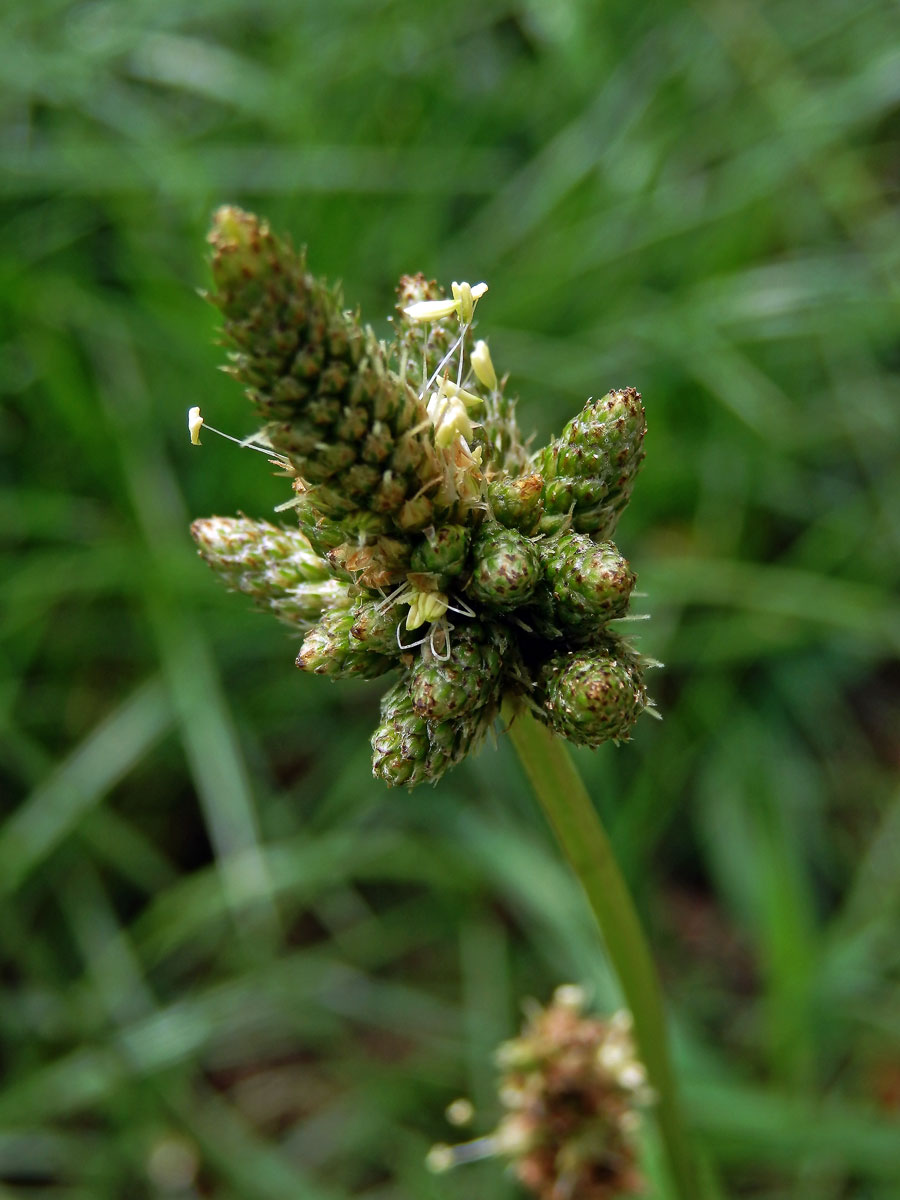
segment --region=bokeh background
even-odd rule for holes
[[[298,241],[383,333],[401,271],[490,282],[480,322],[540,444],[592,395],[631,383],[642,389],[649,419],[648,458],[618,537],[646,592],[640,647],[667,664],[653,679],[664,722],[642,722],[631,745],[577,755],[636,895],[665,978],[687,1111],[725,1197],[887,1200],[900,1195],[900,452],[900,15],[888,0],[657,0],[332,0],[7,0],[0,15],[0,386],[0,537],[0,755],[4,806],[0,834],[0,1197],[57,1200],[214,1197],[218,1200],[498,1200],[520,1194],[494,1162],[435,1178],[422,1163],[432,1141],[453,1139],[442,1108],[460,1094],[475,1100],[477,1133],[496,1119],[491,1049],[519,1026],[521,999],[578,979],[604,1009],[618,1002],[593,926],[503,738],[430,789],[393,795],[370,777],[368,743],[381,687],[301,677],[289,633],[223,591],[192,551],[188,519],[209,513],[267,515],[287,494],[262,459],[208,436],[201,451],[188,445],[184,410],[199,402],[211,423],[243,437],[254,421],[238,389],[220,373],[214,311],[200,299],[209,213],[222,201],[255,208]]]

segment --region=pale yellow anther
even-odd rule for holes
[[[462,324],[467,324],[471,321],[474,311],[474,301],[471,286],[467,283],[460,284],[454,281],[451,286],[453,295],[455,299],[459,319]]]
[[[405,623],[407,630],[415,630],[424,624],[438,620],[447,612],[448,600],[446,596],[438,592],[416,591],[410,601],[410,606]]]
[[[204,423],[203,417],[201,415],[199,406],[194,406],[189,409],[188,414],[188,426],[192,445],[200,445],[200,431]]]
[[[453,478],[458,497],[462,500],[474,502],[480,496],[482,475],[481,474],[483,447],[479,446],[471,450],[464,438],[458,438],[453,453]]]
[[[429,321],[441,319],[456,313],[461,324],[468,325],[472,320],[475,303],[488,291],[488,285],[482,282],[473,286],[465,282],[461,283],[453,282],[451,286],[452,298],[440,300],[418,301],[406,307],[403,311],[408,318],[415,321]]]
[[[555,1004],[579,1012],[584,1008],[586,1001],[585,989],[576,984],[564,984],[557,987],[554,992],[553,999]]]
[[[434,426],[434,441],[436,446],[441,449],[449,448],[460,435],[467,439],[472,437],[474,430],[473,423],[469,416],[464,403],[460,398],[437,392],[429,399],[426,410]]]
[[[451,286],[452,291],[456,304],[460,322],[464,325],[468,325],[473,318],[475,302],[483,296],[488,289],[488,284],[481,282],[473,286],[466,282],[458,283],[454,281]]]
[[[460,387],[447,378],[444,378],[439,385],[439,392],[444,395],[455,398],[470,406],[477,406],[483,403],[482,398],[474,393]]]
[[[487,342],[483,340],[477,340],[470,354],[470,361],[476,376],[483,386],[492,391],[497,388],[497,379]]]
[[[445,1108],[445,1117],[450,1124],[458,1127],[462,1127],[471,1123],[475,1115],[475,1110],[471,1101],[465,1098],[459,1098]]]
[[[610,1073],[617,1073],[634,1057],[630,1046],[619,1040],[609,1039],[598,1048],[597,1057],[599,1064]]]
[[[452,299],[415,302],[403,310],[405,315],[413,321],[433,321],[449,316],[457,312],[457,299]]]
[[[455,1164],[455,1156],[452,1148],[446,1144],[440,1143],[431,1147],[426,1157],[425,1163],[428,1170],[435,1174],[442,1174],[452,1169]]]
[[[621,1086],[630,1090],[635,1090],[643,1086],[647,1080],[646,1071],[642,1063],[636,1062],[631,1062],[624,1065],[618,1073],[618,1081]]]
[[[505,1118],[498,1127],[494,1136],[496,1147],[500,1154],[512,1157],[518,1157],[528,1152],[534,1144],[536,1134],[529,1120],[519,1114],[513,1114]]]

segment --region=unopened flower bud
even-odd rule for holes
[[[635,577],[628,564],[612,542],[594,542],[588,535],[571,532],[558,538],[545,540],[538,545],[545,579],[549,589],[554,615],[563,630],[580,633],[598,629],[608,622],[625,614],[635,582]]]
[[[400,651],[398,640],[398,629],[401,624],[400,604],[387,604],[364,598],[351,609],[352,623],[350,629],[351,638],[363,645],[367,650],[386,655],[397,655]]]
[[[285,623],[306,629],[317,620],[325,609],[349,604],[345,585],[331,577],[329,565],[318,556],[301,530],[276,527],[267,522],[244,518],[213,517],[194,521],[190,530],[202,556],[230,589],[241,592],[253,599],[257,608],[270,611]]]
[[[480,528],[472,543],[473,573],[468,586],[469,593],[476,601],[494,609],[511,610],[527,602],[533,593],[540,578],[540,564],[538,554],[533,544],[515,530],[505,528],[493,522],[486,522]]]
[[[430,524],[433,518],[434,507],[430,499],[424,495],[420,495],[406,501],[397,515],[397,524],[404,533],[423,529]]]
[[[443,578],[450,579],[460,575],[465,565],[470,541],[470,531],[464,526],[451,524],[427,530],[423,538],[412,552],[410,563],[411,570],[415,572],[432,573]]]
[[[495,519],[504,526],[515,529],[529,537],[537,532],[543,509],[543,477],[537,473],[513,478],[502,476],[491,481],[488,487],[488,500]]]
[[[490,705],[460,717],[432,723],[416,712],[410,696],[408,676],[402,676],[383,697],[381,708],[381,721],[372,738],[374,774],[389,786],[406,786],[411,788],[423,782],[437,782],[447,769],[459,761],[479,745],[496,712],[496,708]]]
[[[446,659],[424,649],[410,674],[410,694],[416,711],[431,721],[441,721],[473,711],[496,699],[496,688],[503,665],[503,655],[508,643],[508,636],[494,625],[486,627],[475,621],[454,629]]]
[[[395,663],[392,658],[371,649],[352,636],[354,621],[354,611],[340,609],[326,613],[317,624],[307,633],[296,661],[297,667],[302,670],[335,678],[357,677],[372,679],[384,674]]]
[[[372,737],[373,761],[373,773],[389,786],[414,786],[428,780],[429,740],[426,721],[413,709],[405,679],[400,679],[388,690],[381,701],[381,720]]]
[[[541,669],[538,679],[538,693],[547,722],[558,732],[577,744],[595,747],[608,740],[626,741],[635,722],[649,702],[642,675],[640,660],[620,639],[608,637],[595,647],[554,655]]]
[[[640,394],[632,387],[608,393],[598,400],[589,402],[578,416],[568,423],[561,436],[536,455],[536,464],[544,477],[544,514],[540,525],[544,531],[553,532],[570,524],[576,531],[589,533],[599,539],[611,536],[621,513],[629,500],[636,476],[644,457],[643,442],[646,426]]]

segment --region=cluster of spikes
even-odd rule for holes
[[[613,627],[626,617],[636,578],[611,539],[644,455],[645,415],[638,391],[628,387],[591,400],[554,441],[530,454],[485,341],[471,339],[475,307],[488,288],[454,283],[451,297],[420,275],[400,279],[393,342],[384,343],[345,306],[340,292],[308,273],[306,257],[254,215],[233,207],[218,210],[210,234],[213,285],[208,297],[222,314],[229,373],[239,382],[264,425],[247,443],[263,450],[289,480],[294,495],[278,509],[294,516],[291,528],[243,517],[198,519],[191,528],[201,554],[230,588],[246,594],[304,636],[295,664],[302,670],[333,678],[395,676],[381,703],[381,719],[372,739],[374,773],[390,786],[433,782],[481,742],[505,701],[527,707],[554,730],[580,746],[626,740],[639,714],[651,707],[642,674],[648,664]],[[198,441],[200,410],[192,410],[192,438]]]
[[[496,1056],[500,1073],[499,1097],[504,1113],[492,1134],[453,1146],[441,1144],[432,1147],[427,1165],[437,1173],[487,1157],[505,1159],[520,1182],[540,1200],[608,1200],[644,1194],[643,1180],[637,1169],[637,1134],[642,1122],[642,1110],[654,1100],[643,1065],[635,1058],[630,1015],[624,1009],[608,1019],[585,1015],[583,990],[574,985],[558,987],[548,1007],[532,1006],[520,1036],[501,1045]],[[455,1124],[467,1123],[475,1115],[471,1105],[463,1099],[449,1106],[446,1117]]]

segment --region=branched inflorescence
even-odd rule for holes
[[[639,714],[650,706],[643,679],[644,661],[612,627],[626,614],[636,578],[610,539],[643,458],[644,412],[638,392],[629,387],[590,401],[559,438],[530,455],[517,428],[514,404],[496,374],[486,342],[471,338],[474,309],[487,287],[454,284],[451,297],[420,275],[400,280],[394,342],[385,345],[344,306],[341,294],[309,274],[304,256],[253,215],[228,206],[217,211],[211,233],[213,286],[208,298],[223,314],[230,373],[239,381],[264,424],[256,439],[291,479],[296,527],[287,529],[243,517],[198,519],[191,528],[201,554],[232,589],[244,592],[304,635],[296,666],[329,677],[397,675],[382,700],[381,721],[372,739],[375,774],[391,786],[434,781],[481,742],[505,697],[514,696],[556,731],[582,746],[627,739]]]

